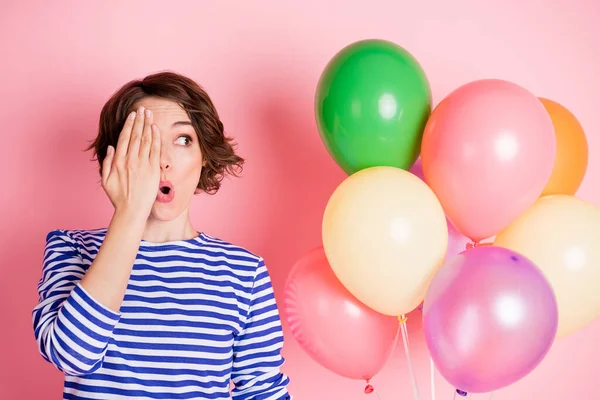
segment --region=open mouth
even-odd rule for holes
[[[174,191],[172,183],[170,181],[164,180],[159,183],[159,188],[157,196],[157,200],[162,203],[167,203],[172,201],[174,197]]]

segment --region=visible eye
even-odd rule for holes
[[[193,141],[191,136],[187,135],[182,135],[177,138],[176,142],[184,146],[189,146],[192,142]]]

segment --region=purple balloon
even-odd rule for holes
[[[454,226],[450,220],[446,216],[446,220],[448,229],[448,245],[445,260],[446,261],[454,257],[466,249],[467,244],[471,242],[468,238],[461,234]],[[418,177],[424,182],[426,183],[423,172],[421,160],[419,157],[410,169],[409,172]]]
[[[494,391],[514,383],[523,378],[539,365],[552,346],[558,327],[558,311],[556,299],[552,289],[539,268],[523,255],[501,247],[487,246],[473,248],[463,252],[445,264],[434,277],[427,291],[423,308],[423,324],[426,341],[434,363],[442,376],[454,387],[472,393],[481,393]]]

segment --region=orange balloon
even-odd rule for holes
[[[554,127],[556,139],[556,158],[551,176],[545,187],[543,192],[540,197],[557,194],[575,195],[582,182],[587,168],[588,160],[588,146],[586,136],[581,125],[575,116],[567,109],[559,103],[541,97],[540,100],[545,107],[551,118]]]

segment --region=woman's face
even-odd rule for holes
[[[185,110],[174,101],[155,97],[146,97],[135,104],[133,110],[141,106],[152,111],[153,115],[153,123],[158,126],[161,137],[161,186],[167,181],[171,187],[171,193],[156,200],[151,211],[150,218],[162,221],[170,221],[176,219],[189,210],[189,206],[198,184],[203,164],[202,155],[197,135]]]

